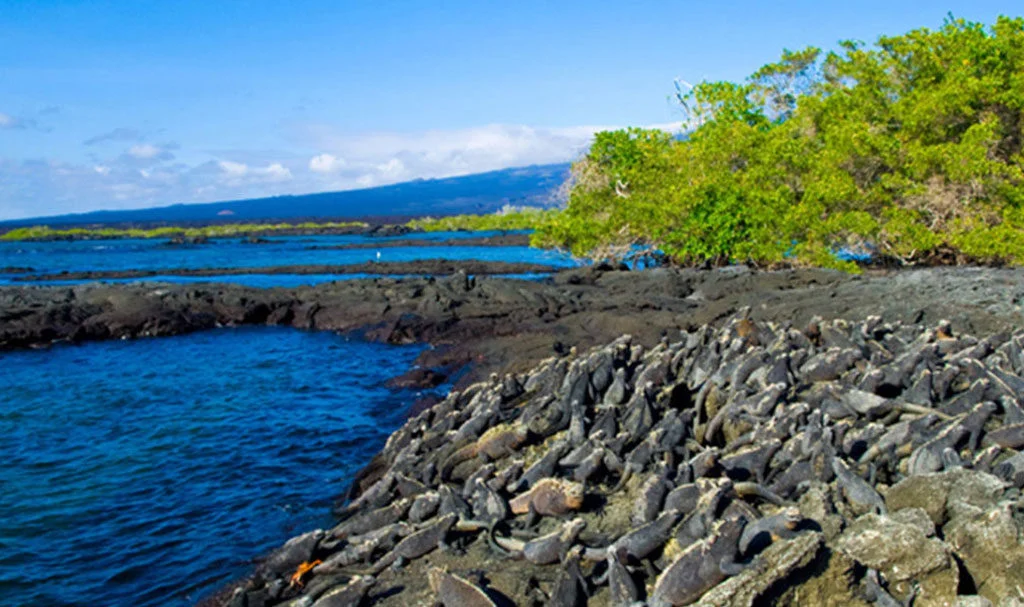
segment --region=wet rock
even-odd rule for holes
[[[414,389],[433,388],[445,382],[448,378],[445,374],[432,369],[413,369],[397,377],[389,379],[386,384],[389,388],[396,389]]]

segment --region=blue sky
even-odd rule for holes
[[[880,33],[897,34],[919,26],[938,27],[947,13],[991,24],[998,14],[1021,14],[1018,2],[979,0],[839,3],[738,1],[734,3],[561,1],[350,2],[346,0],[114,2],[0,0],[0,219],[110,208],[128,208],[362,187],[571,159],[584,149],[593,131],[622,125],[677,125],[682,116],[670,100],[674,80],[741,79],[786,49],[814,45],[831,49],[840,38],[873,41]]]

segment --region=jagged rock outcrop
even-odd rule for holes
[[[756,321],[746,309],[719,327],[703,326],[647,349],[626,335],[603,347],[549,359],[525,373],[498,375],[457,392],[411,419],[391,437],[349,502],[337,506],[338,525],[271,557],[275,564],[314,537],[315,547],[290,575],[265,565],[225,600],[228,605],[310,605],[346,588],[352,605],[450,604],[454,597],[472,597],[478,604],[557,605],[900,605],[955,605],[1024,600],[1024,524],[1020,491],[1011,472],[1019,452],[1008,429],[1021,421],[1024,378],[1024,333],[970,337],[941,322],[932,327],[884,322],[876,316],[859,322],[813,320],[801,327]]]

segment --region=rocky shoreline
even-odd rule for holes
[[[395,431],[350,502],[337,509],[338,525],[298,536],[267,557],[249,579],[211,599],[209,605],[429,605],[488,607],[499,605],[885,605],[1017,605],[1024,601],[1024,408],[1024,332],[973,338],[942,321],[929,328],[870,317],[860,322],[813,320],[803,326],[756,321],[743,309],[718,328],[706,325],[647,349],[625,335],[602,347],[545,360],[526,373],[501,375],[454,392]]]
[[[0,287],[0,350],[91,340],[165,336],[225,326],[268,325],[357,333],[369,339],[387,343],[428,343],[435,347],[423,352],[416,365],[442,372],[473,364],[462,385],[487,377],[491,372],[524,371],[552,353],[603,344],[627,332],[639,343],[652,346],[666,333],[721,321],[742,307],[751,306],[754,319],[806,323],[815,315],[861,319],[874,314],[891,321],[932,323],[949,318],[958,329],[982,335],[1024,325],[1024,271],[988,268],[945,268],[852,275],[823,270],[752,271],[742,267],[707,271],[660,269],[633,272],[598,266],[561,271],[541,282],[486,277],[470,278],[463,270],[447,277],[353,279],[294,289],[262,289],[230,284],[180,284],[154,283]]]
[[[146,278],[157,276],[213,277],[229,275],[277,275],[284,274],[307,275],[341,275],[364,274],[391,275],[428,275],[441,276],[454,274],[460,271],[473,275],[550,273],[559,268],[542,264],[517,262],[432,259],[401,262],[368,262],[355,264],[329,265],[324,264],[284,265],[261,267],[197,268],[169,268],[149,270],[113,270],[67,271],[16,276],[11,281],[27,283],[60,280],[89,280]]]
[[[995,519],[1003,536],[1020,531],[1018,446],[992,442],[1000,427],[1017,428],[1021,370],[1015,357],[1023,338],[1006,333],[1024,324],[1024,272],[1010,269],[942,268],[851,276],[823,270],[756,272],[743,268],[701,271],[663,269],[632,272],[599,266],[560,272],[542,282],[467,277],[354,280],[297,289],[254,289],[231,285],[149,284],[0,288],[0,349],[45,346],[53,342],[168,335],[225,325],[268,324],[360,333],[368,338],[392,343],[431,342],[418,362],[430,382],[466,363],[471,368],[448,399],[419,413],[358,477],[339,529],[302,535],[265,561],[240,593],[229,587],[210,604],[314,604],[310,593],[336,591],[336,605],[352,592],[381,605],[434,600],[428,577],[442,593],[478,597],[479,586],[525,604],[608,604],[611,593],[635,591],[655,604],[657,581],[688,549],[717,550],[717,538],[763,520],[780,540],[751,553],[748,546],[736,553],[739,565],[691,575],[721,582],[708,592],[740,589],[715,604],[753,604],[734,597],[757,597],[757,604],[862,604],[873,591],[877,604],[915,592],[915,606],[954,592],[994,597],[1002,581],[967,563],[964,545],[988,541],[1010,556],[1021,546],[994,537],[982,521]],[[576,482],[584,447],[594,450],[600,441],[601,458],[587,452],[598,472],[586,479],[581,506],[563,518],[541,516],[539,527],[522,530],[527,515],[504,515],[475,530],[461,529],[531,490],[517,478],[542,460],[560,482]],[[678,530],[698,509],[666,509],[664,499],[677,490],[702,504],[704,528],[640,558],[605,549],[644,525],[631,509],[648,490],[665,493],[644,515]],[[533,541],[533,536],[550,540],[571,536],[578,549],[556,550],[568,567],[578,555],[580,576],[558,585],[561,567],[501,556]],[[528,427],[521,444],[483,460],[453,458],[451,444],[461,449],[529,420],[553,419],[548,429]],[[400,571],[376,570],[390,547],[406,549],[450,522],[443,535],[452,551],[432,551]],[[907,577],[899,554],[876,558],[850,547],[859,541],[929,556],[931,565]],[[914,508],[890,504],[893,489],[924,483],[930,527]],[[452,517],[413,515],[445,494],[457,495],[471,507]],[[594,386],[595,361],[609,358],[623,401]],[[672,446],[650,445],[650,458],[637,451],[657,427],[687,434]],[[897,430],[895,447],[861,462],[865,446]],[[548,593],[572,586],[590,602],[549,602]],[[444,437],[443,460],[408,449]],[[963,509],[956,500],[969,500],[989,519],[956,518]],[[363,556],[335,572],[308,564],[345,561],[355,553]],[[804,446],[815,431],[832,437],[812,454]],[[984,496],[948,497],[959,486],[979,487]],[[985,419],[975,432],[960,432],[966,415]],[[576,459],[546,456],[566,440]],[[944,445],[937,458],[917,449],[935,439]],[[770,526],[789,519],[802,532],[786,540],[786,529]],[[583,408],[565,409],[567,394],[582,392]],[[929,401],[922,396],[925,371],[932,382]],[[708,499],[718,504],[713,520],[706,516]],[[617,341],[626,332],[633,336],[591,352],[586,348]],[[814,316],[850,319],[839,323],[819,321]],[[877,538],[905,538],[909,545]],[[529,588],[512,583],[534,578]]]

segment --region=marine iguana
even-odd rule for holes
[[[474,458],[481,458],[486,461],[499,459],[513,453],[526,442],[529,433],[526,426],[518,423],[494,426],[488,430],[478,439],[473,443],[458,450],[447,458],[441,468],[441,480],[447,482],[453,469],[459,464]]]
[[[595,448],[604,446],[604,441],[606,436],[604,432],[600,430],[595,430],[590,437],[567,453],[558,461],[558,466],[569,468],[576,466],[592,452]]]
[[[391,550],[398,538],[404,537],[412,533],[414,527],[404,522],[399,522],[379,529],[361,536],[349,538],[348,544],[343,548],[333,553],[322,562],[313,568],[313,572],[319,575],[333,572],[366,560],[377,550]]]
[[[562,563],[560,570],[547,601],[547,607],[586,607],[588,590],[586,580],[580,570],[580,559],[583,548],[577,545],[570,549]]]
[[[321,595],[311,606],[315,607],[349,607],[359,604],[372,586],[376,583],[374,577],[361,575],[353,578],[346,584],[327,591]]]
[[[606,448],[603,445],[599,446],[595,446],[588,456],[572,469],[572,477],[574,481],[581,483],[585,483],[591,480],[599,474],[603,467],[603,463],[607,454]]]
[[[986,433],[981,445],[997,445],[1003,448],[1019,450],[1024,446],[1024,423],[1017,423],[1019,424],[1006,425]]]
[[[946,448],[957,448],[966,437],[970,451],[976,451],[984,424],[997,408],[994,402],[984,402],[976,405],[969,411],[958,416],[944,425],[934,437],[918,447],[912,452],[908,461],[908,473],[913,474],[925,474],[942,470],[942,451]]]
[[[617,492],[627,484],[634,474],[641,473],[649,463],[657,451],[657,447],[664,433],[664,429],[658,429],[653,431],[638,445],[627,455],[621,477],[616,485],[605,493],[605,495],[610,495]]]
[[[464,499],[469,500],[471,494],[475,489],[478,482],[485,482],[492,477],[496,469],[494,463],[487,463],[480,466],[464,480],[461,494]]]
[[[626,551],[622,546],[608,549],[607,561],[608,565],[607,579],[609,587],[610,597],[609,602],[612,607],[622,607],[631,605],[640,600],[641,596],[640,591],[625,564],[627,557]]]
[[[478,587],[467,580],[438,567],[433,567],[428,570],[428,582],[435,595],[435,604],[444,607],[497,607],[494,601]]]
[[[654,521],[638,528],[633,529],[614,541],[609,547],[601,548],[589,548],[584,551],[584,560],[601,562],[607,558],[607,549],[615,550],[618,555],[620,549],[626,556],[636,559],[642,559],[664,546],[671,536],[673,529],[684,514],[678,511],[673,510],[662,512]]]
[[[873,487],[852,471],[847,466],[839,457],[833,457],[831,465],[842,493],[857,514],[863,514],[867,512],[874,512],[878,514],[886,514],[886,508],[884,500]]]
[[[577,518],[567,522],[559,529],[551,533],[525,542],[520,540],[492,535],[494,544],[514,557],[521,557],[532,563],[541,565],[557,562],[563,558],[586,525],[585,520]]]
[[[629,389],[626,377],[626,372],[625,368],[619,368],[614,371],[614,376],[611,384],[605,393],[602,402],[604,405],[613,407],[621,404],[626,401]]]
[[[393,549],[374,564],[369,571],[373,575],[377,575],[389,566],[400,567],[410,560],[418,558],[444,545],[444,540],[449,530],[453,528],[460,518],[455,514],[445,514],[426,527],[409,535],[400,541]]]
[[[485,482],[491,489],[498,491],[506,488],[510,485],[517,483],[522,476],[524,471],[525,461],[522,459],[514,459],[504,468],[496,472],[493,478]]]
[[[584,486],[580,483],[554,478],[546,478],[539,481],[527,492],[517,496],[510,500],[509,505],[513,514],[526,514],[532,512],[542,516],[561,516],[581,508],[584,500]]]
[[[744,558],[749,558],[759,553],[771,543],[780,539],[788,539],[796,535],[798,527],[804,518],[796,507],[788,507],[773,515],[756,520],[745,525],[738,540],[737,547],[739,555]]]
[[[344,539],[352,535],[359,535],[400,521],[407,514],[414,500],[407,498],[402,498],[387,506],[366,512],[351,518],[340,524],[329,532],[329,537],[336,539]]]
[[[563,440],[557,440],[552,443],[543,456],[526,469],[520,478],[507,489],[511,492],[515,493],[531,487],[542,479],[551,476],[555,473],[559,461],[569,449],[569,443]]]
[[[709,537],[695,542],[685,549],[657,578],[648,603],[649,607],[671,607],[679,605],[686,605],[698,599],[707,591],[743,568],[735,564],[738,559],[738,541],[742,532],[742,522],[734,519],[728,519],[717,524]]]
[[[758,483],[763,483],[768,465],[775,454],[783,445],[778,439],[772,439],[763,443],[744,448],[738,451],[722,457],[717,461],[728,477],[735,481],[743,481],[754,480]]]
[[[653,474],[649,475],[641,485],[631,513],[631,521],[633,525],[640,525],[653,521],[661,510],[665,497],[671,488],[669,478],[671,470],[662,462]]]
[[[500,495],[489,487],[482,481],[477,479],[473,486],[470,497],[470,503],[473,514],[474,520],[483,521],[491,525],[508,518],[509,513],[509,506]]]

